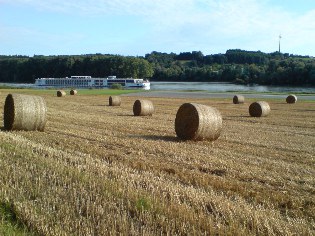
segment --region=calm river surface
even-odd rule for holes
[[[151,82],[151,91],[165,90],[168,91],[194,91],[217,92],[231,92],[235,91],[246,92],[284,92],[288,93],[290,92],[295,93],[299,92],[306,93],[315,93],[315,87],[301,87],[279,86],[271,86],[253,85],[247,86],[249,85],[239,85],[230,83],[220,82]],[[32,84],[28,84],[6,83],[0,83],[0,85],[5,85],[14,87],[37,88]]]
[[[212,92],[229,92],[238,91],[249,92],[247,91],[254,92],[298,92],[311,93],[315,93],[315,87],[300,87],[278,86],[271,86],[253,85],[247,86],[249,85],[239,85],[230,83],[218,82],[151,82],[151,90],[162,90],[185,91],[196,91],[200,90]]]

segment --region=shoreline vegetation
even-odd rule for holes
[[[248,51],[237,49],[231,49],[222,54],[203,55],[202,51],[182,52],[178,54],[174,53],[164,53],[154,51],[145,55],[136,57],[105,54],[65,55],[51,56],[35,55],[31,57],[20,55],[14,55],[10,56],[0,55],[0,82],[23,83],[34,83],[36,78],[47,77],[64,77],[74,75],[89,75],[93,77],[104,77],[112,75],[119,77],[148,78],[152,81],[172,81],[191,82],[195,81],[206,82],[230,82],[248,85],[252,84],[267,85],[304,86],[315,86],[315,57],[296,55],[281,52],[266,53],[259,51]]]
[[[136,90],[115,89],[77,89],[78,92],[79,90],[81,95],[118,95],[132,93],[137,92],[142,93],[140,92],[145,92],[144,90],[140,90],[134,91]],[[29,93],[36,94],[51,95],[55,95],[58,88],[43,89],[23,88],[24,87],[19,88],[7,86],[2,86],[4,87],[0,87],[0,91],[7,91],[9,94],[12,90],[13,91],[20,93],[24,93],[28,94]],[[72,90],[71,89],[71,88],[66,88],[62,90],[68,91]]]
[[[315,101],[298,100],[297,104],[287,104],[285,100],[266,98],[272,111],[267,117],[255,118],[248,115],[248,106],[257,98],[245,97],[245,104],[233,104],[232,97],[216,98],[184,98],[148,97],[155,109],[153,116],[137,117],[132,115],[133,102],[146,92],[122,90],[79,90],[76,96],[57,97],[54,90],[41,90],[41,94],[35,89],[0,89],[0,107],[3,107],[7,93],[20,93],[42,95],[47,104],[47,123],[44,132],[32,131],[0,131],[0,231],[5,235],[156,235],[164,234],[175,235],[313,235],[315,231],[315,208],[314,129]],[[174,129],[174,121],[178,107],[188,101],[217,108],[222,115],[224,127],[217,141],[182,141],[177,138]],[[121,95],[121,106],[108,106],[109,95]]]

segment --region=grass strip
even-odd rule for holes
[[[127,90],[121,89],[123,90],[115,89],[77,89],[78,93],[76,96],[83,95],[118,95],[131,93],[140,92],[144,92],[144,90]],[[4,93],[14,93],[27,94],[48,95],[52,95],[56,96],[56,91],[58,90],[57,88],[51,89],[30,89],[6,88],[5,89],[1,88],[0,87],[0,91]],[[67,94],[70,94],[70,88],[68,89],[64,89],[64,92],[65,90]]]
[[[16,212],[14,206],[14,204],[6,201],[0,201],[0,235],[7,236],[15,235],[16,236],[32,236],[37,235],[32,232],[30,232],[24,224],[19,220]]]

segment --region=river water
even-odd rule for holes
[[[232,92],[236,91],[245,92],[284,92],[288,93],[290,92],[294,93],[298,92],[303,93],[315,93],[315,87],[302,87],[280,86],[273,86],[251,85],[239,85],[231,83],[219,82],[151,82],[151,90],[163,90],[186,91],[197,91],[220,92]]]
[[[298,93],[296,92],[303,93],[315,93],[315,87],[302,87],[280,86],[273,86],[251,85],[239,85],[231,83],[219,82],[157,82],[151,81],[151,90],[156,91],[160,90],[173,91],[196,91],[219,92],[234,92],[238,91],[243,92],[273,92]],[[14,87],[35,88],[34,84],[29,84],[7,83],[0,83],[0,85],[10,86]]]

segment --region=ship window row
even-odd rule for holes
[[[133,80],[123,80],[115,79],[113,80],[109,80],[108,83],[132,83],[135,81]]]
[[[115,84],[120,84],[124,86],[125,86],[125,82],[118,82],[114,81],[116,82],[108,82],[108,84],[109,86]]]
[[[48,80],[47,79],[46,84],[51,85],[66,84],[75,84],[84,85],[88,85],[88,80]]]

